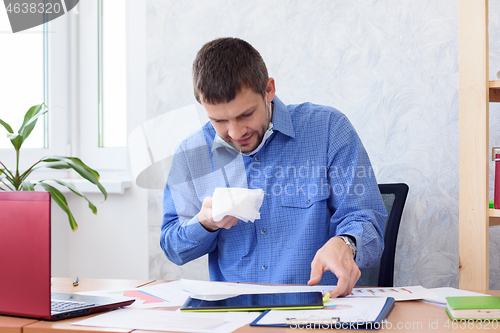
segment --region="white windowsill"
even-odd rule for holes
[[[103,186],[106,190],[108,194],[124,194],[125,190],[131,187],[133,183],[129,180],[109,179],[103,179],[99,181]],[[101,193],[97,186],[84,179],[60,179],[60,180],[74,185],[83,193],[91,193],[89,194],[97,193]],[[70,190],[60,185],[55,182],[49,181],[48,183],[53,186],[57,187],[61,192],[70,192]]]

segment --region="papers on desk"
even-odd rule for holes
[[[264,293],[302,292],[319,291],[323,293],[333,290],[335,286],[273,286],[241,283],[234,283],[188,280],[181,280],[128,290],[100,291],[81,293],[91,295],[135,298],[138,300],[126,309],[117,310],[74,323],[76,325],[166,331],[211,333],[216,332],[231,332],[255,320],[261,314],[257,312],[227,312],[187,313],[176,311],[154,310],[144,310],[139,308],[166,307],[181,306],[190,295],[201,294],[208,296],[219,295],[234,295]],[[329,299],[325,304],[325,310],[307,310],[307,313],[301,313],[301,310],[293,310],[294,318],[307,314],[322,317],[325,313],[312,314],[308,311],[326,311],[334,314],[345,322],[352,321],[352,314],[357,322],[363,321],[370,322],[375,313],[381,314],[379,306],[372,305],[393,298],[399,301],[421,299],[432,299],[439,298],[436,294],[420,286],[412,287],[376,288],[355,288],[350,296],[343,298]],[[277,316],[289,315],[284,312],[274,313],[268,312],[265,316],[259,319],[259,325],[267,322],[262,319],[275,321]]]
[[[426,302],[442,305],[446,307],[447,302],[446,297],[450,297],[473,296],[489,296],[489,295],[463,290],[458,289],[450,287],[444,287],[440,288],[436,288],[428,289],[434,293],[435,297],[426,297],[422,300]]]
[[[373,322],[378,318],[388,298],[377,297],[368,299],[356,298],[345,298],[331,299],[326,302],[324,309],[312,310],[270,310],[265,316],[259,320],[258,324],[263,325],[271,325],[286,324],[288,319],[294,319],[300,321],[337,318],[339,322]],[[294,320],[288,320],[290,323]]]
[[[310,310],[288,311],[275,310],[267,311],[250,324],[250,326],[262,326],[289,327],[293,329],[310,329],[314,328],[323,329],[379,329],[389,313],[395,304],[395,300],[390,297],[371,297],[367,298],[341,298],[333,299],[326,303],[324,310]]]
[[[233,283],[187,280],[181,280],[181,284],[184,290],[194,294],[210,296],[213,295],[239,295],[244,294],[267,293],[304,292],[318,291],[324,293],[331,291],[337,286],[331,285],[301,286],[275,286],[257,285],[241,283]],[[354,288],[352,293],[346,297],[393,297],[396,301],[419,300],[426,298],[436,298],[437,296],[431,291],[421,286],[408,286],[410,287],[372,288]]]
[[[128,299],[133,298],[137,300],[127,308],[147,308],[170,307],[174,307],[182,305],[191,293],[183,290],[180,281],[173,281],[171,282],[158,284],[139,288],[115,290],[103,290],[84,292],[78,293],[84,295],[101,296]]]
[[[210,313],[185,313],[178,311],[152,310],[121,309],[93,317],[73,323],[73,325],[118,328],[145,330],[185,332],[204,333],[227,333],[232,332],[245,325],[250,323],[260,315],[260,312],[232,312]]]
[[[306,292],[317,291],[325,293],[334,289],[335,285],[297,286],[273,286],[242,283],[233,283],[182,279],[182,280],[125,290],[107,290],[84,292],[79,294],[120,298],[135,298],[136,300],[129,308],[144,308],[173,307],[183,305],[188,296],[199,295],[204,295],[206,299],[215,300],[245,294],[270,293],[301,292]],[[415,300],[424,299],[429,300],[438,298],[438,296],[431,291],[420,286],[411,286],[409,287],[375,288],[355,288],[349,297],[392,297],[397,301]],[[443,297],[450,296],[464,296],[461,294],[447,294]]]
[[[436,298],[437,296],[431,291],[421,286],[411,286],[407,287],[387,287],[383,288],[379,287],[375,288],[354,288],[351,294],[346,297],[391,297],[398,301],[417,300],[421,300],[427,298]]]

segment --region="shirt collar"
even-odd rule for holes
[[[273,112],[272,116],[273,130],[278,131],[288,136],[293,138],[295,137],[295,133],[291,119],[290,114],[285,104],[275,95],[275,96],[272,102],[273,104]],[[224,147],[232,149],[231,145],[224,140],[215,132],[211,150],[212,152],[216,149],[220,147]]]
[[[273,102],[274,105],[273,110],[272,123],[273,121],[273,130],[281,132],[281,133],[293,138],[295,137],[295,133],[293,125],[289,111],[285,104],[275,95]]]

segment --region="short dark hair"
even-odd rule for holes
[[[201,97],[205,103],[213,104],[226,103],[234,99],[236,95],[243,87],[247,87],[260,94],[265,98],[265,93],[268,74],[266,66],[259,52],[246,41],[236,38],[220,38],[205,44],[198,53],[193,63],[193,80],[194,94],[197,101],[201,103]]]

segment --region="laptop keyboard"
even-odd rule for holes
[[[51,300],[51,312],[54,313],[58,313],[72,311],[84,308],[91,306],[94,306],[95,304],[84,302],[75,301],[55,300]]]

